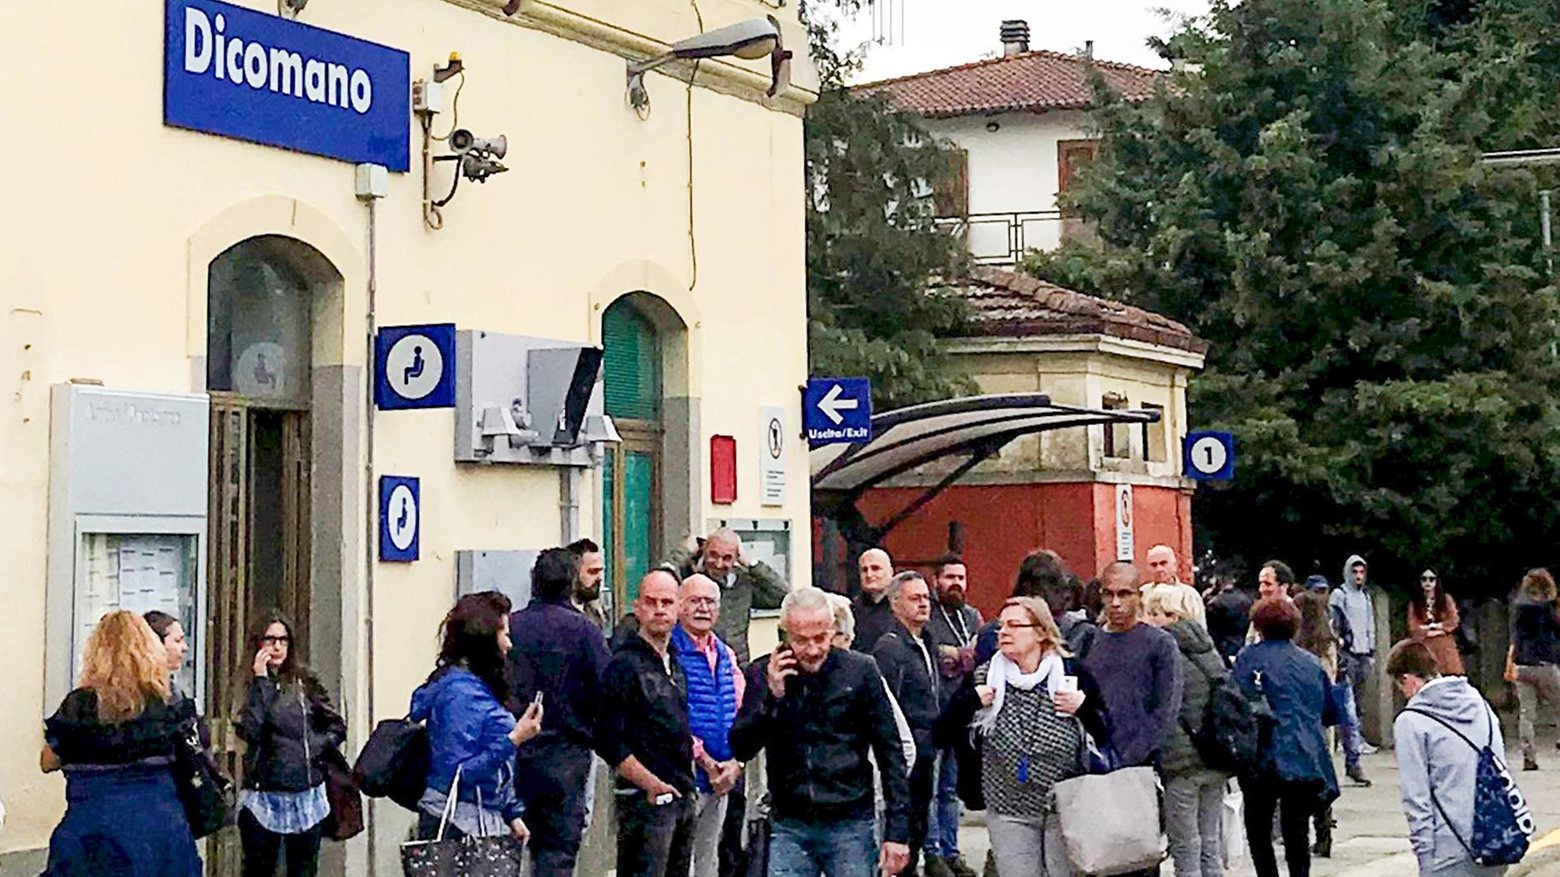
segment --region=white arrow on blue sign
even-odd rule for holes
[[[804,390],[803,409],[803,424],[807,439],[814,445],[868,442],[872,437],[871,386],[868,378],[819,378],[809,380]]]

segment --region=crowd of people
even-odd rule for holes
[[[998,616],[988,621],[968,602],[968,568],[958,555],[943,556],[922,571],[895,571],[891,556],[876,547],[859,556],[860,593],[852,600],[813,587],[790,589],[770,567],[747,556],[738,533],[723,529],[638,581],[630,613],[609,630],[597,606],[604,567],[599,547],[587,540],[541,552],[530,574],[531,603],[518,608],[496,591],[463,596],[443,619],[436,668],[411,697],[408,719],[425,725],[429,756],[413,839],[520,837],[537,877],[572,876],[586,826],[605,807],[592,799],[596,771],[611,770],[619,877],[724,877],[749,873],[747,764],[763,754],[767,771],[765,864],[770,877],[868,877],[875,874],[974,877],[957,843],[963,807],[984,811],[991,845],[985,872],[1003,877],[1070,877],[1079,816],[1059,804],[1058,789],[1081,778],[1146,767],[1163,783],[1159,811],[1110,816],[1162,828],[1176,877],[1223,877],[1228,862],[1226,800],[1240,790],[1245,838],[1258,877],[1279,877],[1278,838],[1289,877],[1306,877],[1312,855],[1331,855],[1332,803],[1339,795],[1328,730],[1337,728],[1350,781],[1366,786],[1358,706],[1377,659],[1378,633],[1365,560],[1351,556],[1337,589],[1274,560],[1260,567],[1256,599],[1225,583],[1204,593],[1180,581],[1179,560],[1167,545],[1149,550],[1144,567],[1114,562],[1086,585],[1047,549],[1026,556]],[[51,841],[48,874],[196,875],[202,869],[172,775],[182,741],[204,734],[203,721],[170,680],[185,661],[184,633],[169,615],[113,612],[101,620],[87,643],[80,684],[47,722],[42,768],[66,771],[69,809]],[[233,728],[245,747],[237,813],[246,877],[314,875],[327,818],[326,759],[339,757],[347,729],[318,678],[296,659],[289,620],[273,613],[259,622]],[[1463,674],[1454,638],[1459,614],[1430,570],[1409,608],[1409,636],[1386,655],[1386,672],[1409,700],[1394,729],[1405,811],[1422,874],[1494,876],[1471,851],[1473,776],[1485,746],[1504,759],[1498,720]],[[1525,766],[1535,770],[1534,713],[1560,705],[1555,582],[1545,570],[1529,572],[1513,610],[1508,676],[1520,690]],[[752,606],[780,608],[780,646],[749,661],[748,622]]]

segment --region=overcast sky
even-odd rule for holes
[[[1144,45],[1148,36],[1167,34],[1172,27],[1158,11],[1165,8],[1177,14],[1200,14],[1207,11],[1208,0],[878,0],[877,27],[869,10],[841,28],[841,47],[866,43],[886,31],[885,8],[893,12],[892,42],[871,47],[865,68],[856,81],[869,81],[981,60],[1000,52],[999,25],[1005,19],[1026,19],[1031,27],[1031,48],[1069,52],[1080,51],[1088,39],[1095,42],[1095,58],[1159,68],[1166,65]]]

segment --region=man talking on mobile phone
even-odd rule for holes
[[[833,648],[836,620],[826,592],[809,586],[792,591],[782,602],[780,622],[787,644],[755,662],[750,678],[762,680],[763,689],[747,693],[731,733],[733,757],[746,762],[765,749],[772,806],[772,823],[768,877],[871,877],[875,874],[897,874],[906,866],[909,854],[909,808],[907,778],[897,723],[885,684],[871,656]],[[873,768],[867,753],[874,753],[885,799],[884,842],[875,850]]]
[[[637,634],[626,638],[618,647],[605,671],[601,721],[597,731],[598,750],[616,772],[617,877],[687,877],[691,863],[695,818],[694,754],[687,700],[687,684],[683,668],[670,652],[670,637],[678,618],[680,583],[673,573],[658,568],[641,578],[633,610],[640,624]]]

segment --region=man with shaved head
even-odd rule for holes
[[[617,874],[621,877],[685,877],[691,866],[695,784],[686,679],[681,664],[670,655],[670,638],[678,620],[680,583],[672,573],[658,568],[642,577],[633,606],[639,624],[637,633],[622,640],[606,669],[597,742],[602,756],[616,772]]]
[[[1169,589],[1188,592],[1175,600],[1172,605],[1185,605],[1193,611],[1187,617],[1206,628],[1207,624],[1205,604],[1200,593],[1193,587],[1182,583],[1179,579],[1179,561],[1174,549],[1163,543],[1149,548],[1145,558],[1150,580],[1141,586],[1145,597],[1151,588]]]
[[[666,564],[681,580],[700,573],[715,582],[720,592],[721,609],[715,633],[733,649],[743,667],[749,663],[748,631],[752,609],[778,609],[789,588],[784,579],[768,564],[750,557],[739,534],[734,529],[723,527],[710,534],[695,551],[679,562]]]
[[[1079,659],[1098,682],[1110,720],[1110,743],[1123,767],[1156,765],[1160,748],[1180,714],[1182,687],[1178,645],[1169,633],[1141,620],[1142,596],[1139,571],[1130,563],[1116,562],[1106,567],[1099,577],[1105,604],[1105,625],[1091,639]],[[1146,875],[1158,875],[1158,867],[1142,872]]]
[[[895,574],[891,558],[887,552],[879,548],[872,548],[862,553],[858,561],[860,591],[852,602],[856,633],[852,648],[863,653],[872,654],[878,639],[895,626],[896,622],[887,594],[890,582]]]
[[[746,680],[733,650],[714,633],[720,614],[720,591],[712,578],[696,573],[682,582],[679,601],[679,622],[671,637],[671,647],[686,676],[689,719],[692,734],[697,787],[693,849],[693,877],[718,877],[718,852],[729,796],[744,766],[733,758],[728,736],[745,692]]]

